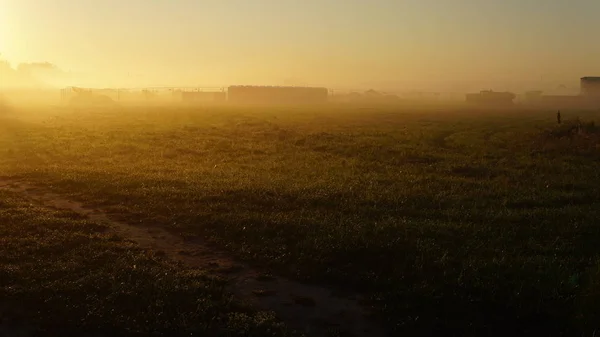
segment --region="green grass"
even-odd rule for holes
[[[271,313],[256,312],[238,303],[224,291],[224,280],[205,274],[200,270],[185,269],[150,252],[142,251],[126,241],[109,234],[105,226],[87,221],[70,212],[55,211],[35,206],[13,193],[0,191],[0,317],[4,328],[11,326],[18,331],[28,331],[47,336],[81,335],[87,332],[115,336],[159,335],[172,336],[287,336],[286,329]]]
[[[122,213],[132,221],[147,219],[180,235],[205,237],[240,258],[295,278],[368,292],[387,328],[395,335],[427,336],[432,335],[591,335],[599,326],[600,274],[600,226],[596,225],[600,214],[600,152],[592,125],[589,138],[556,131],[553,112],[494,112],[431,108],[420,111],[387,107],[368,110],[336,105],[329,108],[126,108],[91,111],[64,110],[25,112],[17,119],[6,119],[0,126],[0,173],[17,175]],[[595,114],[578,113],[585,120],[594,120]],[[565,120],[577,115],[563,112]]]

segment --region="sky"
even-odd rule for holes
[[[130,86],[141,85],[187,85],[218,86],[233,84],[302,85],[326,86],[334,89],[372,87],[383,89],[443,90],[448,91],[479,87],[500,90],[517,86],[533,88],[540,85],[577,84],[580,77],[600,74],[600,44],[598,40],[597,16],[600,11],[600,1],[595,0],[0,0],[0,55],[12,63],[50,62],[73,74],[75,78],[99,85]]]

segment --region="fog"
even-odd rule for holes
[[[475,0],[439,1],[405,0],[342,1],[338,0],[314,1],[237,0],[209,2],[180,0],[166,1],[117,0],[79,1],[0,0],[0,52],[19,73],[21,63],[54,64],[61,71],[50,70],[52,75],[34,74],[38,85],[124,88],[162,86],[224,87],[230,85],[288,85],[325,87],[341,91],[430,92],[460,93],[487,90],[520,92],[538,90],[567,93],[577,91],[579,77],[600,75],[600,45],[592,41],[587,33],[600,8],[600,1],[578,0],[571,2],[552,0],[513,1],[479,1]],[[34,85],[26,71],[20,76],[3,76],[2,81],[17,86]]]
[[[155,76],[155,78],[132,74],[128,74],[122,78],[110,72],[95,76],[90,74],[65,71],[59,66],[47,61],[24,63],[14,65],[0,56],[0,90],[5,90],[58,89],[72,86],[88,88],[123,88],[184,87],[207,88],[211,90],[237,84],[224,81],[218,82],[203,81],[201,76],[195,81],[186,80],[185,77],[179,78],[175,73],[165,77]],[[504,80],[446,79],[442,78],[413,80],[400,79],[389,81],[366,81],[360,84],[347,83],[324,87],[338,93],[363,92],[369,90],[375,90],[390,94],[417,95],[437,94],[456,95],[483,90],[508,91],[522,93],[532,90],[540,90],[550,94],[569,95],[577,94],[579,90],[579,78],[575,77],[568,80],[562,81],[555,79]],[[279,82],[258,81],[243,84],[251,85],[315,86],[319,85],[305,80],[300,77],[285,77]],[[154,69],[148,69],[148,73],[152,73]]]
[[[373,90],[388,98],[393,94],[404,100],[437,101],[441,97],[464,100],[464,94],[488,90],[522,95],[529,91],[541,91],[547,95],[578,95],[580,77],[600,75],[600,44],[591,43],[585,32],[600,9],[599,1],[576,0],[574,6],[562,1],[533,0],[526,3],[510,0],[501,2],[466,0],[443,2],[409,0],[403,1],[345,1],[337,0],[297,2],[268,0],[203,2],[182,0],[166,1],[132,1],[98,0],[93,3],[69,0],[42,1],[34,0],[0,0],[0,88],[12,101],[33,98],[22,90],[45,90],[55,103],[58,90],[68,87],[128,89],[133,91],[161,87],[217,91],[232,85],[325,87],[336,95],[361,94]]]

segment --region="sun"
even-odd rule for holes
[[[1,57],[8,52],[5,48],[8,48],[8,38],[7,25],[5,20],[4,19],[2,14],[0,12],[0,57]]]
[[[11,53],[11,43],[10,24],[8,16],[6,9],[7,4],[2,0],[0,0],[0,58],[6,58],[8,53]]]

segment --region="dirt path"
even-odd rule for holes
[[[100,209],[87,208],[81,203],[51,192],[46,189],[32,185],[26,182],[7,178],[0,178],[0,188],[19,193],[34,201],[47,207],[71,211],[84,216],[93,221],[109,225],[116,234],[136,242],[140,247],[163,253],[171,259],[181,262],[190,267],[200,268],[221,274],[230,279],[229,291],[252,304],[258,309],[271,310],[291,328],[304,332],[309,336],[328,336],[328,331],[341,331],[342,335],[359,336],[384,336],[383,330],[367,319],[368,313],[359,303],[361,298],[357,295],[344,298],[338,297],[328,288],[303,284],[279,277],[266,277],[258,271],[237,262],[225,253],[216,251],[199,242],[190,243],[175,235],[156,227],[146,228],[112,220]]]

